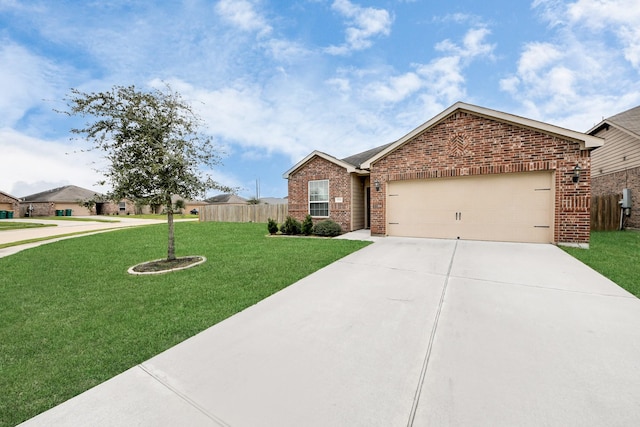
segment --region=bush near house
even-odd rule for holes
[[[307,235],[308,235],[312,234],[313,230],[313,223],[311,215],[307,214],[302,224],[302,234]]]
[[[268,221],[267,226],[269,234],[274,235],[278,232],[278,226],[277,222],[273,219],[272,218],[268,218]]]
[[[288,215],[286,220],[279,228],[281,234],[286,235],[297,235],[302,234],[307,235],[315,235],[323,237],[334,237],[342,234],[342,230],[341,225],[330,219],[322,220],[314,225],[311,216],[307,215],[302,223]],[[269,219],[267,226],[269,233],[272,235],[276,234],[278,230],[278,226],[274,219]]]
[[[285,222],[281,225],[280,230],[282,234],[289,235],[297,235],[301,233],[302,227],[301,223],[297,220],[291,216],[287,216]]]
[[[340,235],[342,232],[341,225],[330,219],[329,219],[318,222],[313,228],[313,234],[320,236],[333,237]]]

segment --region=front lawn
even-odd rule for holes
[[[306,238],[292,239],[267,237],[266,224],[247,224],[183,222],[176,224],[177,256],[202,255],[209,259],[205,264],[189,269],[164,275],[134,276],[127,274],[127,268],[142,262],[166,256],[166,225],[162,224],[114,231],[51,243],[0,259],[0,426],[12,426],[62,402],[138,364],[278,291],[326,265],[368,244],[357,241]]]
[[[640,232],[631,230],[624,231],[607,231],[591,232],[590,243],[590,250],[571,248],[562,248],[573,256],[610,279],[634,295],[640,298]]]
[[[167,214],[136,214],[134,215],[126,215],[127,218],[149,219],[162,220],[167,221]],[[174,215],[174,219],[199,219],[199,215],[195,214],[185,213],[182,214],[176,213]]]

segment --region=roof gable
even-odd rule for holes
[[[2,191],[0,191],[0,194],[6,196],[8,198],[12,199],[16,201],[20,201],[19,200],[18,198],[7,193]]]
[[[606,126],[613,126],[634,137],[640,139],[640,106],[635,107],[605,119],[588,131],[587,132],[588,134],[595,135]]]
[[[579,132],[570,130],[553,125],[490,109],[460,102],[458,102],[415,129],[396,141],[390,144],[373,156],[362,163],[361,167],[368,170],[374,162],[390,153],[411,140],[416,136],[433,127],[451,115],[458,112],[467,112],[475,115],[532,129],[541,132],[555,135],[574,140],[580,143],[582,149],[587,149],[596,148],[603,145],[604,141],[599,138]]]
[[[96,196],[101,196],[101,194],[91,190],[72,185],[65,186],[56,188],[24,197],[23,200],[29,202],[72,202],[74,203],[80,200],[85,200],[94,198]]]
[[[311,153],[304,158],[283,174],[283,178],[288,179],[290,175],[303,166],[309,161],[315,157],[319,157],[346,169],[348,173],[356,172],[356,166],[343,160],[338,159],[332,156],[322,152],[316,150]]]

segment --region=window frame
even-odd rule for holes
[[[308,198],[307,202],[308,208],[308,213],[314,218],[329,218],[330,214],[330,202],[329,204],[330,199],[329,195],[330,187],[329,179],[322,179],[318,180],[312,180],[308,181]],[[326,183],[326,200],[312,200],[312,183]],[[315,215],[311,212],[318,212],[318,209],[312,209],[312,205],[322,205],[326,205],[326,215]],[[318,195],[322,197],[322,194]]]

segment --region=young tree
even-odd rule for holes
[[[108,165],[101,171],[112,187],[109,197],[115,200],[128,199],[144,202],[149,205],[166,205],[168,228],[168,241],[167,260],[175,260],[175,248],[172,195],[178,195],[185,198],[202,197],[207,189],[215,189],[230,193],[236,190],[217,183],[207,174],[201,171],[201,166],[212,167],[220,164],[220,157],[211,138],[200,132],[202,121],[180,95],[167,86],[165,90],[140,91],[133,86],[115,86],[107,92],[85,93],[73,88],[65,100],[69,110],[62,112],[70,116],[78,116],[88,119],[83,128],[72,128],[71,133],[84,136],[94,149],[103,151]]]

